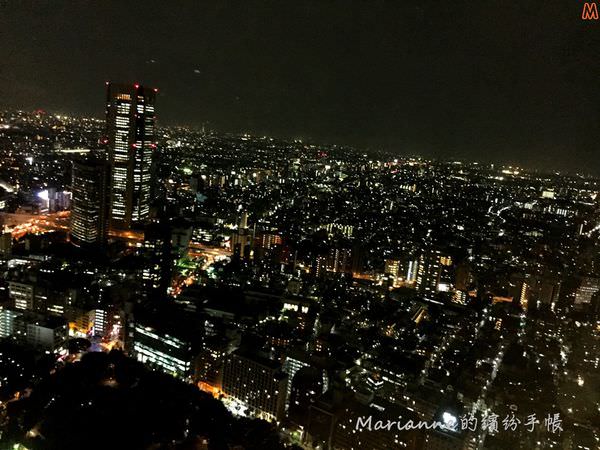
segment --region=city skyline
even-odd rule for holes
[[[133,423],[116,413],[114,428],[93,437],[98,446],[172,443],[201,449],[224,442],[280,450],[351,449],[474,450],[515,448],[554,448],[562,444],[590,450],[600,439],[597,432],[599,401],[596,394],[600,324],[599,180],[539,173],[467,162],[462,164],[367,153],[348,147],[314,145],[246,135],[223,135],[178,128],[153,129],[155,112],[143,86],[130,84],[109,89],[108,113],[104,121],[23,111],[0,112],[0,218],[3,230],[0,241],[0,365],[8,381],[0,392],[0,437],[18,448],[77,448],[94,416],[125,405],[140,422]],[[121,162],[131,165],[154,143],[150,216],[126,229],[117,223],[106,229],[109,170]],[[140,385],[151,386],[161,384],[152,395],[136,396]],[[31,385],[33,402],[21,401],[21,390]],[[169,413],[155,410],[171,397]],[[116,430],[134,432],[125,441]],[[31,413],[35,418],[31,427],[23,419]],[[397,428],[380,428],[392,419]],[[59,430],[75,423],[67,435]],[[81,382],[91,389],[72,389]],[[1,406],[13,402],[25,409]],[[43,364],[31,364],[43,354]]]
[[[216,2],[0,0],[0,104],[0,449],[25,450],[165,449],[174,450],[555,450],[600,449],[600,161],[595,154],[600,135],[600,99],[594,74],[600,70],[593,48],[598,4],[545,3],[331,0]]]
[[[1,17],[8,38],[0,47],[0,54],[6,62],[0,75],[0,106],[5,108],[42,109],[65,113],[101,117],[96,86],[105,81],[131,81],[160,87],[161,124],[206,126],[217,131],[263,135],[391,151],[399,155],[414,155],[444,159],[479,159],[483,162],[502,162],[547,170],[600,172],[593,153],[600,134],[596,80],[589,75],[598,70],[594,50],[598,41],[597,26],[581,19],[581,4],[553,1],[534,6],[523,4],[516,5],[423,2],[416,4],[353,3],[342,9],[341,4],[287,3],[277,8],[262,2],[250,2],[240,9],[229,3],[184,4],[177,11],[152,1],[143,9],[129,3],[113,9],[109,1],[92,15],[84,4],[73,2],[39,2],[35,6],[26,0]],[[134,13],[141,25],[127,28],[122,19]],[[82,65],[82,75],[66,77],[68,67]],[[59,96],[51,87],[68,79]],[[32,30],[33,40],[28,40],[23,30]],[[170,45],[176,37],[186,46]],[[56,26],[65,33],[52,34]],[[45,67],[31,71],[24,67]]]
[[[574,169],[570,170],[556,167],[538,167],[534,164],[518,164],[505,159],[499,158],[493,161],[483,159],[462,157],[439,157],[416,154],[396,154],[392,151],[380,148],[358,147],[337,142],[316,141],[311,139],[294,138],[287,136],[282,136],[258,134],[240,131],[236,132],[229,132],[208,128],[206,124],[198,126],[172,124],[168,125],[163,125],[157,121],[156,129],[169,130],[184,129],[194,132],[203,133],[207,135],[228,136],[249,136],[255,138],[270,139],[281,142],[297,142],[319,148],[347,148],[367,154],[384,154],[390,156],[397,156],[397,160],[417,160],[463,164],[479,164],[483,167],[492,167],[521,170],[542,175],[551,175],[574,176],[593,179],[600,179],[600,175],[595,172],[585,168]],[[40,109],[31,111],[19,109],[5,110],[4,113],[42,114],[51,117],[102,121],[105,119],[94,116],[60,113]],[[139,83],[119,83],[127,85],[135,85]]]
[[[118,84],[106,82],[106,133],[107,157],[112,167],[111,200],[111,222],[114,227],[128,229],[137,224],[143,224],[149,217],[150,209],[152,154],[156,150],[155,121],[155,105],[157,89],[139,84]]]

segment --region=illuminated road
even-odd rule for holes
[[[113,238],[123,239],[130,242],[128,243],[135,245],[136,242],[142,242],[144,239],[144,234],[142,231],[126,230],[115,230],[111,229],[109,232],[109,236]]]
[[[58,230],[69,231],[70,211],[62,211],[57,213],[47,214],[0,213],[0,221],[4,226],[6,232],[11,232],[14,239],[19,239],[28,234],[41,234]],[[211,247],[198,243],[190,242],[188,254],[191,258],[195,258],[200,257],[205,259],[202,269],[205,270],[217,261],[231,256],[231,252],[227,249],[220,247]],[[110,230],[108,235],[112,238],[126,240],[130,246],[134,246],[144,240],[144,233],[140,231],[129,230],[125,231],[119,230]]]
[[[188,258],[203,258],[203,263],[200,269],[205,271],[217,261],[230,257],[232,253],[228,250],[220,247],[208,247],[198,243],[190,242],[188,249]],[[186,277],[180,276],[175,276],[171,288],[171,295],[177,297],[186,286],[190,286],[196,282],[196,278],[192,273]]]
[[[59,230],[68,231],[69,225],[70,211],[62,211],[57,213],[36,215],[32,214],[8,213],[0,213],[0,221],[4,226],[6,232],[11,232],[14,239],[19,239],[28,234],[41,234]]]
[[[214,262],[231,256],[231,252],[225,248],[217,247],[208,247],[202,244],[190,242],[189,247],[188,255],[192,258],[200,257],[205,259],[202,269],[205,270],[209,268]]]

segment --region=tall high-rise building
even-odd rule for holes
[[[441,251],[431,248],[424,251],[419,258],[418,265],[416,283],[416,287],[419,292],[430,294],[434,293],[438,291],[438,284],[440,280],[441,268]]]
[[[417,279],[418,273],[418,271],[419,261],[415,260],[409,260],[408,263],[406,274],[406,281],[410,283],[415,283]]]
[[[336,273],[350,273],[352,268],[352,260],[351,249],[336,246],[336,247],[330,249],[327,259],[326,268],[329,271]]]
[[[70,237],[72,243],[78,246],[103,246],[106,242],[108,232],[110,191],[110,166],[107,162],[91,158],[86,160],[74,161],[72,173],[72,204]]]
[[[108,158],[112,166],[111,221],[112,226],[119,229],[128,229],[144,223],[149,218],[152,160],[152,154],[156,146],[154,105],[157,89],[143,87],[138,84],[126,85],[107,83],[107,96],[106,113],[108,144]]]
[[[171,227],[165,220],[158,222],[151,222],[146,226],[144,234],[144,240],[142,250],[146,261],[143,273],[143,277],[149,289],[153,294],[166,295],[171,282],[173,261],[171,235]]]

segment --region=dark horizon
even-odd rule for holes
[[[60,113],[104,117],[104,81],[137,82],[159,87],[160,125],[202,126],[226,133],[247,133],[391,151],[399,155],[513,164],[537,170],[600,174],[600,164],[594,154],[600,137],[600,91],[594,75],[600,69],[595,50],[598,40],[597,22],[582,21],[580,2],[561,2],[479,5],[466,1],[440,4],[430,1],[398,5],[387,2],[288,3],[277,8],[265,2],[187,4],[179,8],[151,1],[141,7],[108,1],[91,9],[89,2],[24,2],[0,5],[0,23],[5,35],[0,47],[0,107],[5,108],[34,109],[39,108]]]

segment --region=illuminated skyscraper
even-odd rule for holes
[[[157,90],[137,85],[122,85],[107,83],[107,95],[106,114],[108,141],[108,158],[112,166],[111,224],[114,228],[128,229],[144,223],[148,219],[150,210],[150,198],[152,154],[156,146],[154,105]]]
[[[110,167],[108,163],[101,160],[89,159],[74,162],[72,174],[72,205],[70,237],[72,243],[78,246],[101,246],[106,243],[109,217],[110,183]]]
[[[143,272],[143,278],[151,291],[158,294],[165,295],[171,283],[172,269],[173,260],[172,255],[171,228],[165,220],[161,222],[152,222],[145,227],[143,247],[143,253],[146,259],[146,263]]]
[[[440,279],[441,267],[440,258],[441,260],[441,251],[434,249],[428,249],[419,258],[416,282],[416,287],[419,292],[430,294],[437,292]]]

